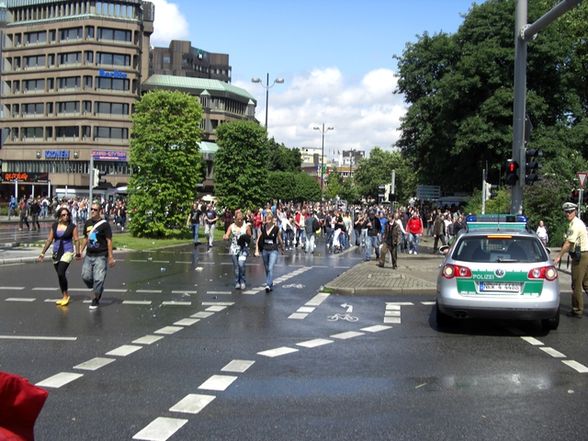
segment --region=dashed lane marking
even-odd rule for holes
[[[202,306],[213,306],[217,305],[222,306],[232,306],[236,303],[234,302],[202,302]]]
[[[164,338],[163,336],[150,335],[146,335],[146,336],[141,337],[132,341],[132,343],[137,344],[143,344],[150,345]]]
[[[135,291],[137,292],[136,293],[160,293],[164,292],[162,290],[144,289],[139,289]]]
[[[152,303],[152,301],[148,300],[125,300],[121,303],[123,304],[130,305],[151,305]]]
[[[0,290],[24,290],[25,288],[26,287],[22,287],[6,286],[0,286]]]
[[[95,371],[115,361],[116,359],[100,357],[96,357],[92,359],[77,365],[73,367],[75,369]]]
[[[539,340],[533,337],[526,336],[522,336],[521,339],[534,346],[542,346],[545,344]]]
[[[288,317],[288,319],[297,320],[302,320],[306,318],[309,314],[307,313],[302,313],[296,312],[291,314]]]
[[[315,339],[314,339],[298,343],[295,345],[307,348],[313,348],[321,346],[335,342],[332,340],[325,339],[319,338]]]
[[[230,295],[233,293],[230,291],[207,291],[206,294],[209,295]]]
[[[139,440],[156,441],[164,441],[171,437],[176,432],[188,422],[188,419],[183,419],[164,417],[158,417],[139,432],[133,436],[133,439]]]
[[[175,333],[185,328],[177,326],[176,326],[166,326],[162,328],[153,332],[156,334],[159,334],[170,335]]]
[[[393,328],[390,326],[379,325],[375,325],[373,326],[367,327],[360,329],[362,331],[374,333],[379,332]]]
[[[204,319],[209,317],[213,315],[215,313],[211,312],[200,311],[190,316],[192,318]]]
[[[539,347],[539,349],[543,351],[549,355],[555,358],[567,358],[564,354],[550,347]]]
[[[53,291],[59,289],[56,287],[35,287],[30,290],[34,291]]]
[[[219,391],[223,391],[227,389],[238,377],[229,375],[213,375],[197,388],[199,389]]]
[[[143,348],[143,346],[129,345],[123,345],[110,351],[106,353],[106,355],[115,356],[125,357]]]
[[[177,412],[182,413],[197,414],[202,411],[205,407],[213,401],[216,397],[212,395],[194,394],[189,394],[169,409],[170,412]]]
[[[6,298],[5,301],[10,302],[33,302],[37,299],[35,298],[21,298],[9,297],[11,298]]]
[[[61,372],[35,384],[40,387],[59,388],[81,377],[85,374],[66,372]]]
[[[239,360],[237,359],[230,362],[220,370],[224,372],[243,373],[251,367],[255,362],[251,360]]]
[[[328,298],[330,294],[328,293],[319,293],[313,297],[313,298],[304,304],[307,306],[318,306]]]
[[[224,310],[228,307],[227,306],[219,305],[213,305],[206,308],[205,311],[212,312],[219,312]]]
[[[191,306],[192,304],[192,302],[186,301],[164,301],[160,304],[163,306]]]
[[[196,323],[200,321],[200,319],[185,318],[185,319],[180,320],[175,322],[174,325],[179,326],[191,326]]]
[[[272,358],[292,353],[298,351],[298,349],[287,347],[280,347],[278,348],[272,349],[264,351],[259,352],[256,354]]]
[[[171,293],[174,294],[197,294],[197,291],[193,290],[192,291],[184,290],[172,290]]]
[[[366,334],[362,332],[352,331],[347,331],[349,332],[345,332],[336,334],[329,336],[332,338],[344,340],[353,338],[364,335]]]
[[[572,360],[562,360],[562,364],[563,363],[580,373],[588,373],[588,367],[576,361]]]

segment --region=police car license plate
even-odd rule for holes
[[[521,283],[496,283],[480,282],[479,287],[480,292],[491,292],[514,293],[519,293],[521,289]]]

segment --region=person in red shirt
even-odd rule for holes
[[[423,224],[422,220],[419,215],[418,211],[414,210],[411,217],[408,221],[406,226],[406,230],[408,234],[409,246],[409,254],[418,254],[418,248],[420,236],[423,234]]]

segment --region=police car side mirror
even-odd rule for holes
[[[449,245],[444,245],[439,248],[439,253],[443,255],[447,255],[449,251],[450,247]]]

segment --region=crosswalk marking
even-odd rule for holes
[[[153,332],[156,334],[159,334],[170,335],[175,333],[185,328],[177,326],[176,326],[166,326],[162,328]]]
[[[140,289],[136,290],[136,293],[162,293],[162,290],[146,289]]]
[[[129,345],[121,345],[121,346],[110,351],[105,354],[107,355],[114,356],[118,356],[125,357],[143,348],[143,346]]]
[[[212,395],[194,394],[189,394],[169,409],[170,412],[188,413],[193,414],[197,414],[215,399],[216,397]]]
[[[115,359],[109,358],[100,357],[96,357],[73,367],[77,369],[94,371],[103,367],[115,361]]]
[[[199,389],[221,391],[225,390],[238,378],[237,376],[223,375],[213,375],[197,388]]]
[[[366,334],[362,332],[352,331],[347,331],[349,332],[345,332],[336,334],[329,336],[332,338],[340,339],[344,340],[361,336]]]
[[[199,318],[199,319],[203,318],[207,318],[213,315],[215,313],[211,312],[200,311],[190,316],[192,318]]]
[[[191,302],[187,301],[164,301],[160,304],[163,306],[191,306]]]
[[[132,305],[151,305],[152,303],[152,301],[148,300],[125,300],[121,303],[123,304]]]
[[[182,419],[163,417],[158,417],[139,432],[133,436],[133,439],[151,441],[164,441],[168,439],[189,421],[186,419]]]
[[[146,336],[141,337],[132,341],[132,343],[137,344],[144,344],[149,345],[154,343],[164,338],[163,336],[150,335],[146,335]]]
[[[61,372],[39,382],[35,384],[40,387],[59,388],[83,376],[85,374],[66,372]]]
[[[200,319],[185,318],[185,319],[180,320],[175,322],[174,325],[179,326],[191,326],[196,323],[200,321]]]
[[[311,340],[310,340],[298,343],[295,345],[307,348],[313,348],[321,346],[328,344],[333,343],[333,340],[319,338]]]
[[[575,370],[580,373],[588,373],[588,367],[576,361],[572,360],[562,360],[562,362]]]
[[[298,349],[286,347],[280,347],[278,348],[272,349],[264,351],[259,352],[256,354],[272,358],[292,353],[298,351]]]
[[[549,355],[555,358],[566,358],[566,356],[562,353],[550,347],[539,347],[539,349],[543,351]]]
[[[521,339],[534,346],[543,346],[543,343],[539,340],[533,337],[525,336],[524,335]]]
[[[37,299],[35,298],[21,298],[9,297],[11,298],[6,298],[5,301],[10,302],[33,302]]]
[[[223,367],[220,371],[226,372],[243,373],[252,366],[255,362],[251,360],[240,360],[236,359],[238,360],[233,360]]]
[[[321,292],[316,295],[304,305],[309,306],[318,306],[328,298],[330,294],[328,293],[323,293]]]
[[[361,329],[361,331],[371,332],[373,333],[382,331],[393,328],[391,326],[377,325],[373,325],[375,326],[366,327]]]
[[[0,286],[0,290],[24,290],[25,288],[26,287],[22,287],[6,286]]]

